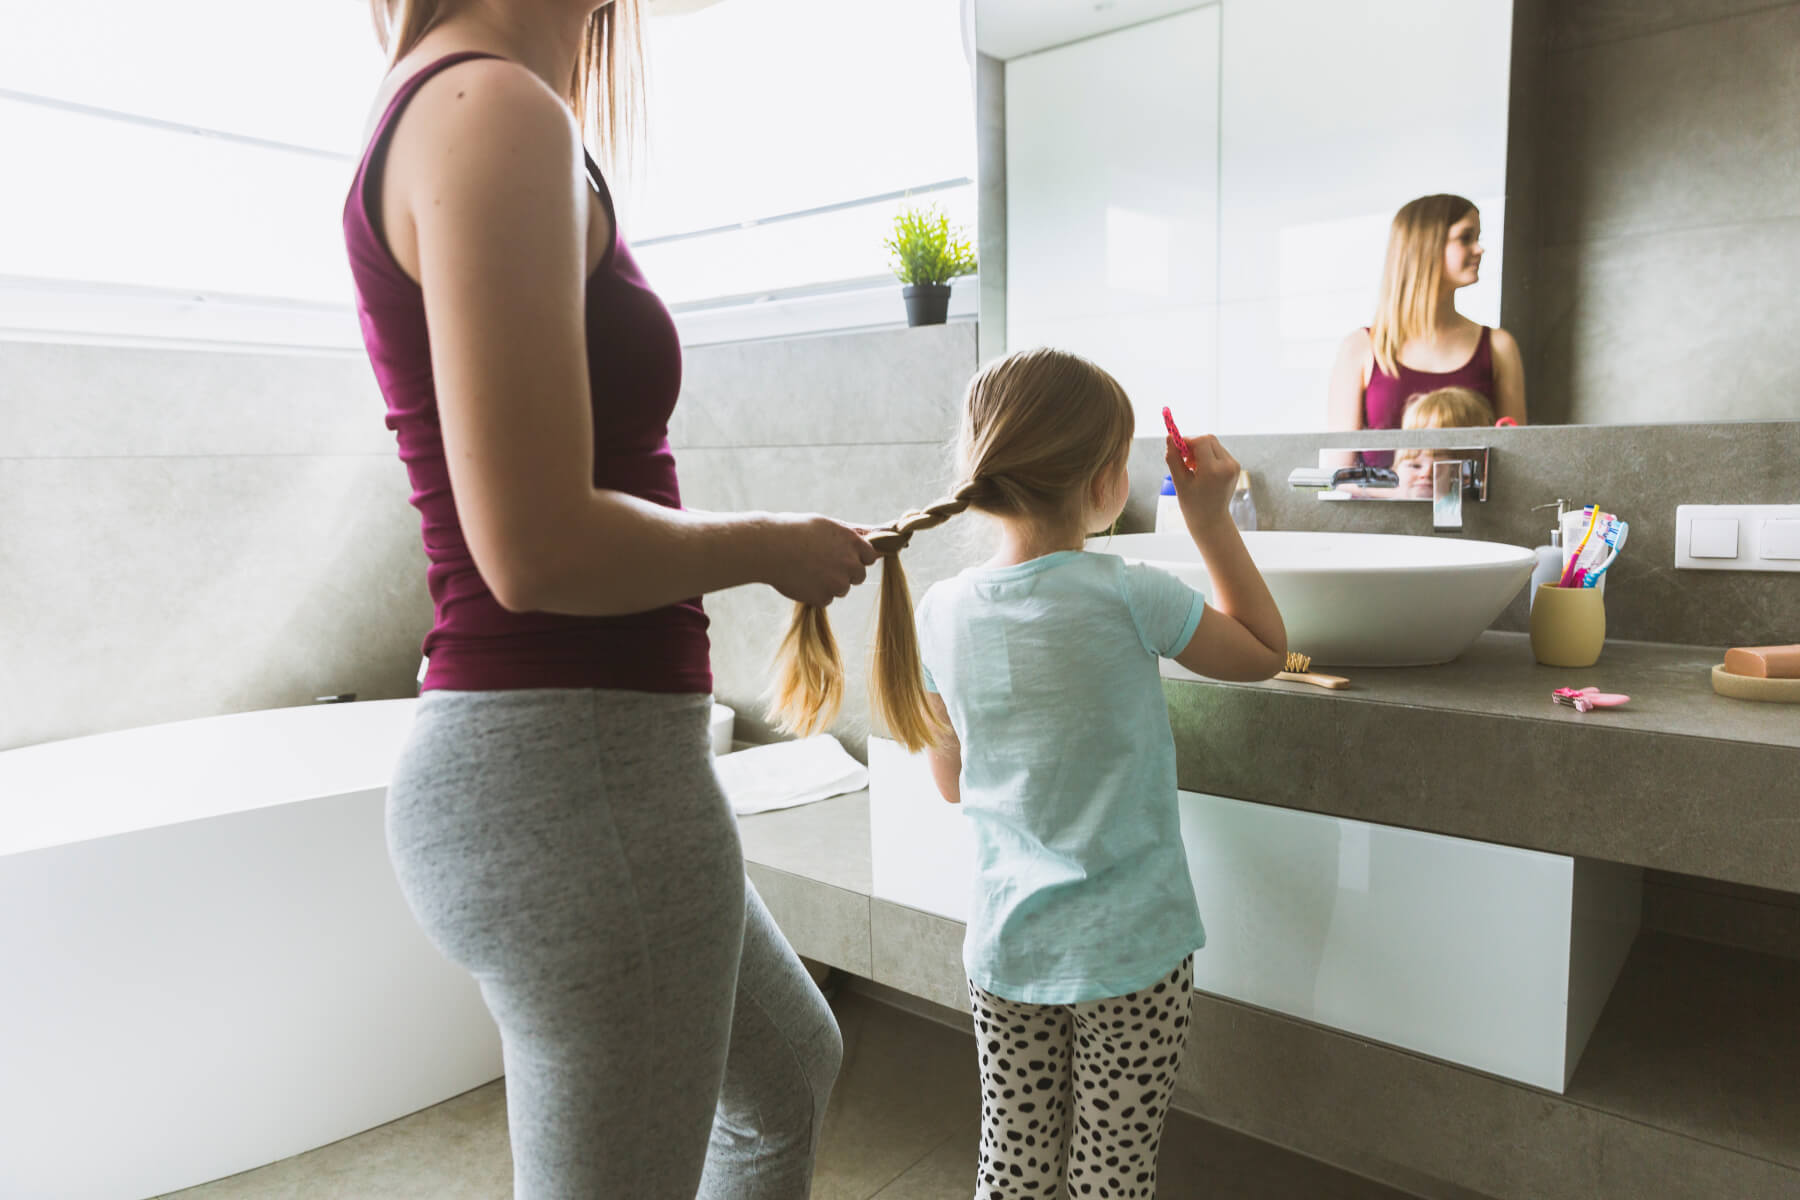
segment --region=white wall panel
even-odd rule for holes
[[[1008,216],[1008,347],[1014,350],[1047,343],[1087,354],[1116,375],[1133,395],[1141,435],[1161,429],[1159,409],[1168,404],[1185,423],[1208,427],[1214,417],[1214,303],[1216,292],[1219,9],[1212,6],[1009,61],[1006,68]]]

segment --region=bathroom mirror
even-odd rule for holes
[[[1139,409],[1139,436],[1156,436],[1165,404],[1185,426],[1230,435],[1348,428],[1327,409],[1331,368],[1347,335],[1373,322],[1393,215],[1412,198],[1448,192],[1473,201],[1479,217],[1478,281],[1455,292],[1458,311],[1480,325],[1506,327],[1522,354],[1527,423],[1619,424],[1800,417],[1789,386],[1798,351],[1743,300],[1750,260],[1673,226],[1702,218],[1732,220],[1726,184],[1672,202],[1667,193],[1716,147],[1782,140],[1800,153],[1800,125],[1724,110],[1665,95],[1669,70],[1631,65],[1646,55],[1681,56],[1651,19],[1582,0],[1561,7],[1537,0],[1056,0],[968,0],[977,58],[977,124],[981,145],[982,355],[1050,342],[1089,355],[1120,378]],[[1791,86],[1776,61],[1732,74],[1715,44],[1690,48],[1701,86],[1736,91],[1732,111],[1758,112],[1757,91]],[[1712,386],[1719,373],[1669,336],[1679,328],[1707,361],[1731,359],[1738,388]],[[1430,390],[1428,377],[1401,375],[1408,396]],[[1496,352],[1470,330],[1471,359]],[[1754,175],[1752,155],[1724,152]],[[1724,273],[1701,269],[1725,255]]]

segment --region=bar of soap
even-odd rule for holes
[[[1781,646],[1731,648],[1726,651],[1724,665],[1727,672],[1741,676],[1780,679],[1800,679],[1800,644]]]

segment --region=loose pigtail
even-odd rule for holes
[[[807,737],[828,727],[839,713],[844,689],[844,673],[837,643],[823,608],[796,603],[792,621],[777,650],[774,665],[774,683],[769,713],[781,733]]]
[[[960,488],[954,496],[870,533],[869,542],[883,557],[876,639],[870,678],[871,708],[897,741],[913,752],[940,742],[948,732],[927,705],[910,592],[898,557],[915,532],[935,527],[968,508],[977,484]],[[797,604],[793,619],[776,653],[770,714],[780,731],[803,737],[819,732],[831,724],[841,707],[844,679],[841,658],[823,608]]]

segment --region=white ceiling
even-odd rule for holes
[[[1218,2],[1189,0],[975,0],[976,45],[980,53],[1004,60]]]

